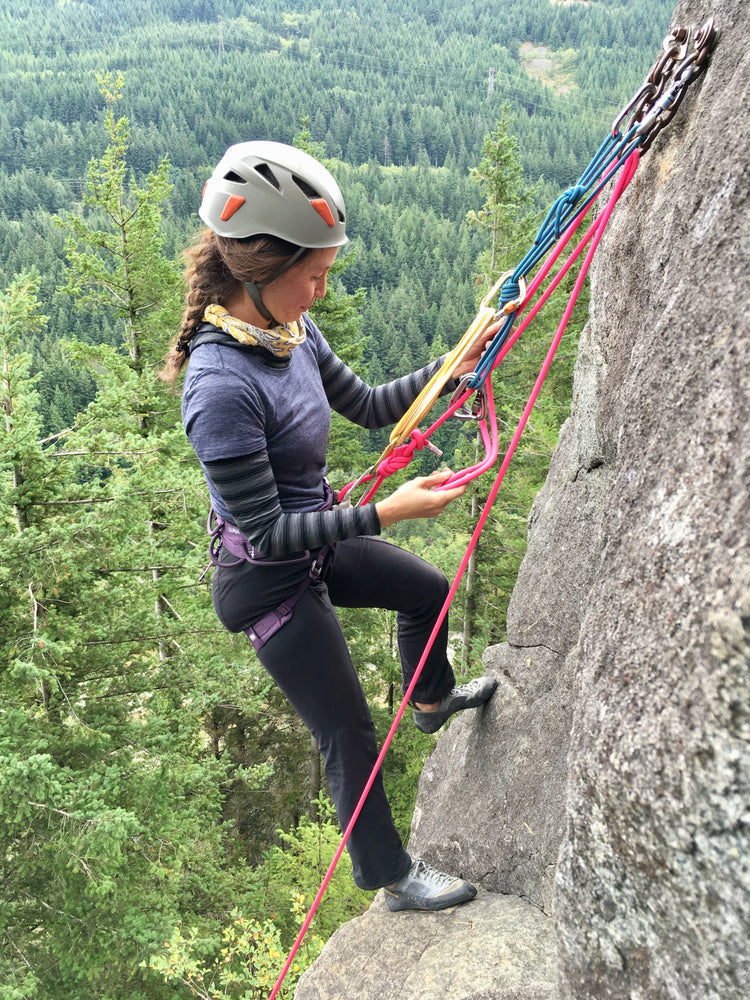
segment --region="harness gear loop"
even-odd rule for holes
[[[211,508],[208,515],[207,526],[209,537],[209,558],[213,566],[229,568],[243,562],[273,565],[278,562],[287,565],[308,562],[311,558],[311,551],[305,550],[301,555],[282,560],[269,559],[254,548],[237,527],[220,516]],[[222,547],[233,557],[233,561],[222,561],[219,557],[219,551]]]

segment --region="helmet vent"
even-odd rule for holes
[[[259,163],[254,167],[255,171],[274,187],[277,191],[281,191],[281,186],[275,175],[267,163]]]
[[[235,172],[230,170],[224,176],[224,180],[234,183],[246,183],[245,178]]]
[[[308,199],[312,200],[320,198],[320,193],[313,188],[308,182],[296,175],[292,175],[295,183],[298,187]]]

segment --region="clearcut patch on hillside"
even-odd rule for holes
[[[520,44],[519,55],[522,66],[528,75],[537,79],[554,90],[556,94],[563,95],[569,94],[576,86],[574,81],[573,74],[577,53],[575,49],[553,50],[543,45],[535,45],[529,41]]]

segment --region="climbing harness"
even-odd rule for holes
[[[475,478],[495,463],[497,431],[489,377],[576,261],[586,251],[574,288],[526,405],[473,532],[465,554],[425,648],[370,775],[269,999],[275,1000],[323,896],[365,802],[468,565],[568,323],[594,255],[617,202],[634,177],[642,155],[673,116],[689,84],[703,72],[716,39],[714,20],[709,18],[699,30],[676,28],[664,39],[661,53],[642,87],[616,119],[609,135],[576,185],[561,195],[551,208],[529,252],[513,272],[503,276],[482,303],[479,314],[445,364],[393,430],[389,443],[377,464],[340,492],[339,499],[350,498],[352,490],[373,480],[373,484],[358,503],[366,503],[387,475],[408,463],[416,450],[429,446],[429,435],[452,414],[481,421],[486,458],[470,469],[463,470],[435,489],[444,489]],[[499,320],[502,324],[485,351],[474,373],[460,380],[445,414],[422,434],[415,429],[452,377],[452,372],[485,330]],[[512,330],[518,315],[524,311],[604,187],[615,180],[611,196],[582,239],[518,329]],[[526,289],[527,276],[557,242],[557,248]],[[498,307],[492,311],[490,302],[499,291]]]
[[[208,551],[211,565],[218,567],[230,567],[245,562],[266,567],[277,565],[291,566],[295,564],[309,563],[308,572],[293,594],[244,630],[256,650],[260,650],[271,637],[292,618],[294,608],[311,584],[322,577],[333,554],[334,548],[332,544],[324,546],[314,554],[307,550],[299,555],[284,559],[270,559],[258,551],[247,540],[238,527],[221,517],[211,508],[208,515],[207,526],[209,537]],[[329,509],[333,506],[334,493],[328,482],[324,480],[325,496],[319,510]],[[230,555],[232,560],[221,560],[221,549]]]

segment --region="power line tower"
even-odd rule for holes
[[[489,73],[488,83],[487,90],[487,99],[491,96],[494,91],[495,75],[495,68],[490,66]]]
[[[225,51],[223,33],[223,28],[222,19],[221,15],[218,15],[218,56],[221,57]]]

